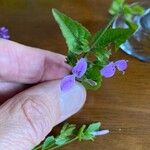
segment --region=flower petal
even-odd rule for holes
[[[124,74],[124,72],[127,68],[128,64],[127,65],[128,60],[119,60],[115,62],[115,65],[120,72],[121,70]]]
[[[112,77],[115,73],[116,70],[115,65],[113,62],[110,62],[109,64],[104,67],[104,68],[100,70],[100,74],[106,78]]]
[[[96,131],[92,133],[94,137],[95,136],[99,136],[107,134],[111,131],[107,130],[99,130],[101,131]]]
[[[65,92],[66,91],[67,91],[73,87],[75,83],[75,76],[73,75],[69,75],[65,77],[64,77],[61,82],[60,85],[61,91]]]
[[[77,78],[81,78],[85,73],[87,69],[87,60],[84,58],[82,58],[77,62],[75,67],[73,67],[72,72]]]
[[[9,39],[10,38],[8,29],[5,27],[0,27],[0,38],[7,39]]]

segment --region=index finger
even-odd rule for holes
[[[71,67],[65,63],[65,56],[44,50],[27,46],[14,42],[2,39],[0,39],[0,80],[17,82],[22,83],[30,84],[49,80],[57,79],[61,78],[70,72]]]

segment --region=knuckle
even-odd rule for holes
[[[52,128],[53,124],[53,117],[54,117],[52,113],[51,112],[51,108],[50,108],[44,103],[46,98],[44,95],[44,97],[37,95],[28,95],[21,97],[20,97],[22,102],[21,106],[22,114],[23,112],[23,117],[25,121],[26,127],[27,128],[30,130],[28,131],[31,137],[33,142],[35,143],[39,143],[48,133]]]

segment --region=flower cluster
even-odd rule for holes
[[[102,69],[100,71],[101,75],[105,77],[106,78],[107,78],[111,77],[115,74],[116,70],[117,69],[122,72],[124,73],[122,74],[124,74],[127,67],[127,64],[128,60],[119,60],[115,62],[111,62]]]
[[[65,76],[61,82],[60,88],[61,86],[61,91],[67,91],[73,87],[75,83],[75,79],[79,79],[83,77],[86,72],[87,68],[88,67],[86,58],[81,58],[72,69],[72,73],[73,74]],[[110,62],[109,64],[105,66],[100,70],[100,74],[106,78],[112,77],[115,74],[116,70],[117,69],[122,72],[123,72],[123,75],[127,67],[127,64],[128,60],[119,60],[115,62]]]
[[[78,79],[82,77],[85,73],[87,69],[87,60],[85,58],[81,58],[76,64],[76,66],[72,68],[72,75],[69,75],[65,77],[64,78],[61,82],[61,86],[60,86],[62,91],[66,91],[73,87],[74,83],[75,85],[75,81],[76,77]]]
[[[7,39],[11,38],[10,37],[8,29],[5,27],[0,27],[0,38]]]

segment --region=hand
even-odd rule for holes
[[[68,118],[78,111],[83,105],[85,101],[86,93],[84,87],[78,83],[67,93],[60,94],[60,89],[59,87],[60,83],[60,79],[70,72],[71,67],[64,63],[65,57],[59,54],[54,53],[47,51],[22,45],[11,41],[0,39],[0,101],[2,105],[0,107],[0,150],[31,150],[35,146],[39,144],[52,129],[56,125]]]

